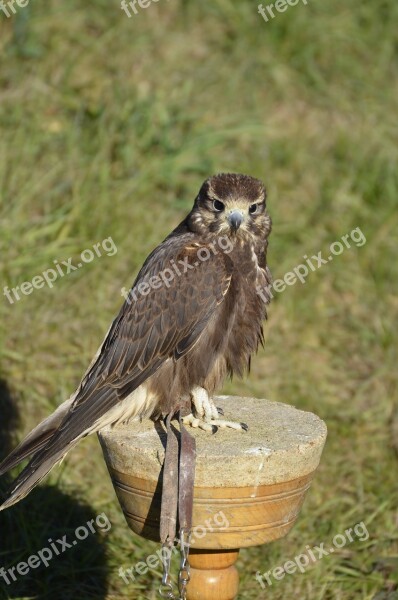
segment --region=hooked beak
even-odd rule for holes
[[[228,215],[227,219],[229,224],[234,232],[236,232],[239,228],[243,221],[243,214],[238,210],[234,210]]]

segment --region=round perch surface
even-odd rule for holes
[[[312,413],[299,410],[287,404],[261,399],[221,396],[215,398],[215,404],[223,409],[225,419],[246,422],[249,427],[248,433],[221,428],[213,435],[198,429],[189,428],[189,432],[196,437],[197,455],[195,485],[202,486],[239,487],[272,484],[294,479],[313,472],[318,465],[326,437],[326,427],[323,421]],[[137,477],[157,482],[163,461],[166,433],[162,424],[155,426],[152,421],[146,420],[103,430],[100,435],[106,445],[112,468],[122,472],[131,472]]]
[[[222,428],[213,434],[189,427],[189,431],[196,438],[197,452],[194,497],[193,525],[200,532],[194,542],[196,548],[212,549],[221,548],[236,548],[265,543],[282,537],[290,530],[299,513],[305,495],[320,460],[327,432],[325,423],[314,414],[299,410],[290,405],[261,399],[221,396],[215,398],[215,405],[224,409],[224,419],[246,422],[250,429],[246,432]],[[99,437],[115,490],[129,526],[137,533],[149,539],[159,541],[159,527],[162,467],[165,453],[166,436],[164,424],[147,420],[101,430]]]

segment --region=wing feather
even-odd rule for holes
[[[232,274],[232,263],[227,255],[220,253],[212,256],[205,262],[197,262],[197,254],[186,248],[190,241],[186,236],[170,237],[153,252],[140,272],[132,288],[132,302],[126,301],[110,329],[96,361],[86,375],[70,409],[49,442],[33,457],[33,465],[38,464],[49,452],[54,455],[94,426],[112,408],[146,380],[169,358],[177,360],[193,347],[228,289]],[[170,261],[186,257],[194,267],[174,279],[166,285],[150,290],[149,294],[139,294],[140,284],[147,283],[151,277],[157,276],[170,266]]]

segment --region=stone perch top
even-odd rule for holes
[[[215,397],[215,405],[224,409],[224,419],[246,422],[249,427],[248,433],[229,429],[219,429],[214,435],[199,429],[188,428],[196,439],[197,452],[195,487],[237,487],[271,485],[296,479],[312,473],[318,466],[327,435],[326,425],[320,418],[313,414],[283,403],[261,399],[226,396]],[[115,470],[124,473],[133,471],[136,477],[157,482],[164,459],[166,436],[163,422],[155,423],[148,419],[141,422],[133,422],[113,428],[108,426],[99,433],[101,444],[107,448],[108,459]]]

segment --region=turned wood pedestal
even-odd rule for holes
[[[304,498],[320,460],[327,433],[325,423],[314,414],[299,410],[289,405],[264,400],[235,397],[218,397],[215,404],[223,408],[226,419],[243,421],[249,425],[249,431],[220,430],[214,435],[195,429],[190,430],[196,438],[197,454],[194,499],[192,547],[190,552],[191,578],[187,596],[188,600],[232,600],[237,597],[239,578],[235,564],[240,548],[269,543],[286,535],[292,527],[299,514]],[[166,437],[163,425],[146,420],[141,423],[131,423],[114,429],[106,428],[99,435],[104,454],[117,496],[129,527],[137,534],[154,541],[159,541],[162,470]]]

